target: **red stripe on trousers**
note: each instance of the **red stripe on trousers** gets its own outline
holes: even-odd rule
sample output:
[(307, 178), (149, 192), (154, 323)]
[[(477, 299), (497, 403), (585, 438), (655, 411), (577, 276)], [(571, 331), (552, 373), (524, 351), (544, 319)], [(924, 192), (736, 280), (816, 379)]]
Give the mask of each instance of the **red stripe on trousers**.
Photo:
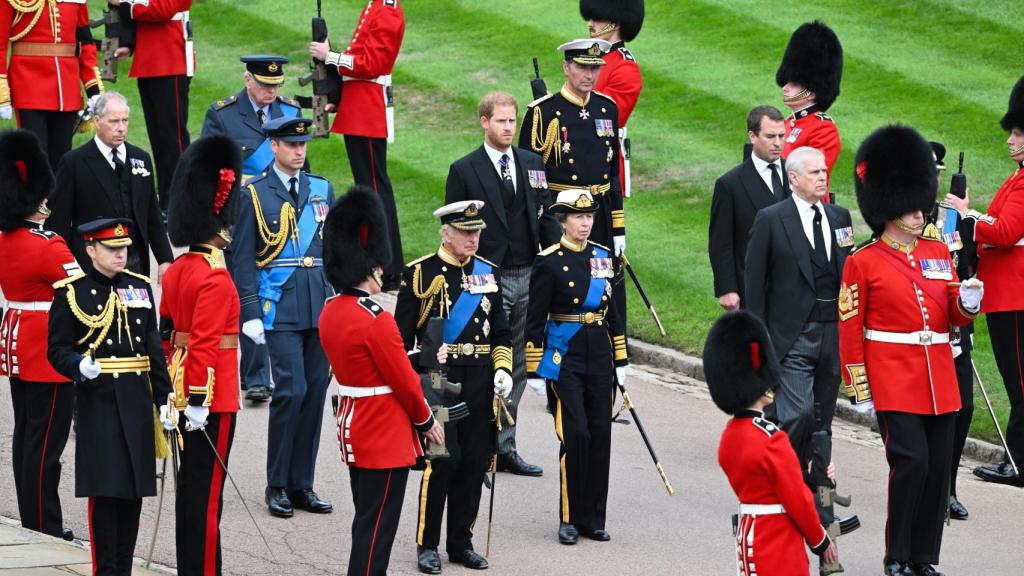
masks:
[(87, 513), (88, 517), (88, 523), (90, 546), (90, 550), (92, 565), (92, 574), (95, 576), (97, 569), (95, 547), (95, 540), (93, 534), (93, 518), (94, 498), (89, 496), (88, 501), (88, 509)]
[(52, 427), (52, 422), (55, 409), (55, 405), (57, 393), (57, 386), (60, 384), (54, 384), (54, 389), (51, 404), (51, 409), (44, 438), (40, 460), (38, 480), (38, 499), (39, 521), (38, 527), (40, 531), (44, 531), (43, 520), (43, 506), (42, 502), (43, 496), (43, 472), (46, 455), (49, 434)]
[(1018, 370), (1018, 381), (1021, 387), (1021, 392), (1024, 396), (1024, 370), (1022, 370), (1021, 361), (1020, 331), (1019, 322), (1020, 312), (1014, 313), (1015, 325), (1015, 336)]
[[(374, 192), (379, 194), (377, 186), (376, 174), (375, 165), (375, 161), (373, 153), (372, 139), (367, 138), (366, 140), (367, 142), (369, 151), (371, 166), (370, 166)], [(389, 478), (390, 481), (390, 475)]]
[[(204, 557), (204, 573), (211, 575), (216, 574), (216, 564), (219, 535), (219, 518), (220, 498), (223, 489), (224, 471), (219, 462), (215, 462), (213, 474), (211, 480), (207, 508), (205, 534)], [(232, 416), (229, 412), (220, 415), (220, 422), (217, 439), (217, 452), (226, 464), (228, 447), (228, 440)]]
[(175, 78), (174, 83), (176, 116), (176, 128), (179, 157), (183, 151), (181, 135), (181, 120), (180, 101), (179, 86), (180, 78)]
[(368, 556), (368, 561), (366, 573), (366, 576), (370, 576), (373, 556), (373, 552), (381, 518), (388, 498), (391, 480), (393, 472), (389, 470), (387, 481), (385, 487), (385, 493), (378, 514), (375, 526)]

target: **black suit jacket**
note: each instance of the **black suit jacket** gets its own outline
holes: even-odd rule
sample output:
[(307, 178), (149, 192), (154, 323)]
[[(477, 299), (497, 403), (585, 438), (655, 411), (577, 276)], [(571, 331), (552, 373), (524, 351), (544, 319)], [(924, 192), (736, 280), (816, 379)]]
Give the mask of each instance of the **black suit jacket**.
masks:
[[(745, 288), (744, 269), (749, 232), (758, 211), (777, 202), (771, 190), (757, 172), (749, 155), (743, 162), (716, 180), (712, 202), (709, 230), (709, 253), (714, 279), (714, 291), (716, 297), (733, 291), (741, 296), (741, 306), (746, 306), (744, 295)], [(785, 199), (789, 197), (789, 183), (784, 161), (780, 159)]]
[[(496, 170), (482, 144), (476, 150), (452, 163), (446, 182), (445, 204), (466, 200), (481, 200), (486, 203), (480, 214), (487, 226), (481, 235), (478, 255), (500, 266), (508, 249), (510, 231)], [(539, 252), (542, 240), (554, 238), (555, 242), (562, 235), (557, 220), (544, 209), (550, 202), (548, 191), (540, 182), (532, 186), (528, 175), (529, 170), (544, 172), (544, 165), (541, 156), (512, 146), (512, 154), (516, 170), (516, 194), (525, 192), (526, 212), (529, 217), (530, 246)]]
[(83, 268), (88, 270), (91, 261), (84, 250), (84, 242), (75, 229), (78, 225), (98, 218), (113, 217), (125, 217), (133, 220), (143, 244), (139, 249), (143, 274), (149, 275), (149, 250), (151, 249), (158, 263), (169, 263), (174, 259), (163, 221), (154, 184), (154, 166), (149, 155), (142, 149), (126, 143), (125, 169), (128, 173), (132, 204), (130, 213), (123, 213), (118, 178), (93, 139), (62, 156), (57, 170), (55, 191), (48, 204), (52, 212), (47, 226), (62, 236)]
[[(787, 353), (810, 316), (815, 302), (814, 274), (811, 259), (811, 248), (801, 223), (796, 204), (791, 198), (761, 210), (754, 220), (747, 249), (746, 270), (746, 307), (765, 321), (779, 359)], [(839, 247), (836, 241), (835, 230), (852, 226), (850, 212), (843, 207), (821, 202), (831, 230), (825, 240), (831, 243), (832, 259), (837, 259), (838, 271), (837, 283), (841, 281), (844, 263), (853, 246)]]

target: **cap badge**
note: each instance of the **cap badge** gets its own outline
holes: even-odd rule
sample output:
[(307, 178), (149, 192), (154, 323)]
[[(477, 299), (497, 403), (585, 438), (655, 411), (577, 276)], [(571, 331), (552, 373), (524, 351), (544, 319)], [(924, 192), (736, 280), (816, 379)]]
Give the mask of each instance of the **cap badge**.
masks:
[(575, 207), (583, 209), (584, 208), (588, 208), (592, 206), (593, 202), (591, 198), (588, 194), (580, 194), (575, 202)]
[(121, 237), (125, 235), (125, 230), (123, 225), (122, 224), (118, 224), (114, 229), (114, 235), (118, 237)]
[(296, 134), (301, 134), (305, 133), (306, 129), (305, 125), (301, 123), (300, 123), (296, 125), (295, 130)]
[(271, 73), (275, 73), (279, 70), (279, 66), (275, 63), (271, 63), (270, 65), (269, 63), (267, 70)]
[(475, 203), (471, 203), (464, 211), (464, 216), (468, 218), (473, 218), (477, 216), (479, 211), (477, 206)]
[(590, 56), (597, 56), (601, 55), (601, 51), (600, 47), (598, 43), (593, 43), (586, 53)]

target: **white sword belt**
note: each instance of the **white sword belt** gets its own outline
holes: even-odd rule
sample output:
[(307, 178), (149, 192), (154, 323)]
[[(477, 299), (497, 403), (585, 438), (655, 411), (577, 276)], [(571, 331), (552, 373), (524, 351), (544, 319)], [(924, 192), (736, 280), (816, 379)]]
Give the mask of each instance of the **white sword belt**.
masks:
[(928, 346), (938, 344), (945, 344), (949, 342), (949, 334), (929, 331), (920, 331), (905, 333), (881, 331), (877, 330), (867, 329), (865, 333), (865, 338), (869, 340), (887, 343)]

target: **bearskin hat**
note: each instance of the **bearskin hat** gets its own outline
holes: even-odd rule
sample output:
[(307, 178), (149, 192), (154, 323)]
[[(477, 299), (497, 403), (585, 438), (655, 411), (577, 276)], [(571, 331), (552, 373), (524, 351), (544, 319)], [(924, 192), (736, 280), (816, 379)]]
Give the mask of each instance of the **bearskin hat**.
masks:
[(781, 63), (776, 73), (777, 86), (781, 87), (790, 82), (797, 83), (815, 93), (817, 106), (822, 110), (826, 110), (834, 103), (840, 92), (843, 64), (843, 49), (835, 32), (820, 20), (801, 25), (792, 35), (787, 46)]
[(884, 229), (886, 222), (918, 210), (928, 214), (936, 200), (937, 188), (937, 169), (931, 145), (913, 128), (897, 125), (889, 125), (876, 130), (863, 141), (855, 156), (855, 189), (858, 205), (865, 222), (879, 235)]
[(703, 370), (713, 402), (723, 411), (730, 414), (749, 407), (765, 392), (776, 389), (780, 381), (780, 370), (777, 358), (766, 327), (756, 315), (745, 310), (724, 313), (714, 324), (708, 334), (703, 353)]
[(1017, 82), (1011, 92), (1008, 105), (1008, 110), (1001, 120), (1001, 126), (1005, 131), (1010, 131), (1015, 128), (1024, 130), (1024, 77), (1021, 77)]
[(383, 206), (377, 194), (367, 187), (358, 185), (353, 187), (331, 207), (324, 225), (324, 261), (327, 278), (338, 291), (358, 285), (373, 273), (374, 268), (385, 266), (391, 258), (387, 224)]
[(644, 0), (580, 0), (580, 12), (583, 20), (591, 20), (613, 22), (619, 26), (622, 39), (627, 42), (632, 41), (640, 32), (644, 18)]
[(54, 188), (55, 180), (47, 157), (42, 150), (35, 135), (30, 132), (18, 129), (3, 132), (0, 136), (0, 231), (8, 231), (18, 227), (24, 219), (36, 213), (41, 203), (50, 195)]
[(241, 154), (237, 143), (225, 136), (207, 136), (194, 141), (181, 156), (171, 183), (167, 230), (171, 243), (177, 246), (184, 246), (205, 242), (222, 230), (233, 225), (237, 215), (239, 191), (242, 174)]

